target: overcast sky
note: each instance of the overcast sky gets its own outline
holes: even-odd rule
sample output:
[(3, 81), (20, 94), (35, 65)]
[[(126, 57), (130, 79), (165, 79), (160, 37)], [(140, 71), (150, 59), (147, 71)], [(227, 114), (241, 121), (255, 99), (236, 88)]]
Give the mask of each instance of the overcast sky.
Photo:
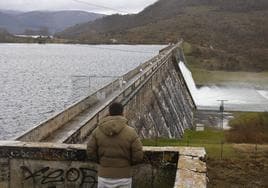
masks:
[(108, 14), (117, 13), (135, 13), (139, 12), (149, 5), (157, 1), (158, 0), (0, 0), (0, 9), (17, 10), (25, 11), (40, 10), (83, 10), (91, 12), (104, 13)]

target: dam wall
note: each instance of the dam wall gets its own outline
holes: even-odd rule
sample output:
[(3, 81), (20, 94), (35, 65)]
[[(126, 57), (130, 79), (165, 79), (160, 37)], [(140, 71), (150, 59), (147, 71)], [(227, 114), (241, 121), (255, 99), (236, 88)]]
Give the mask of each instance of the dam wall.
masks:
[(168, 57), (165, 63), (159, 66), (155, 72), (149, 77), (146, 80), (140, 87), (133, 90), (131, 96), (123, 100), (126, 110), (126, 116), (129, 120), (129, 124), (137, 129), (139, 135), (145, 138), (165, 137), (172, 138), (181, 138), (185, 129), (193, 127), (193, 118), (195, 106), (182, 76), (178, 67), (178, 63), (183, 59), (175, 55), (181, 53), (175, 49)]
[(97, 125), (100, 119), (107, 115), (109, 106), (113, 101), (122, 102), (125, 107), (125, 115), (129, 121), (129, 125), (135, 128), (141, 137), (146, 138), (164, 137), (173, 138), (181, 138), (186, 128), (192, 128), (194, 112), (196, 107), (178, 65), (179, 61), (184, 61), (184, 56), (179, 43), (168, 47), (160, 51), (159, 55), (148, 61), (114, 81), (98, 91), (73, 105), (22, 135), (16, 140), (33, 142), (40, 141), (48, 142), (69, 143), (73, 144), (86, 142)]

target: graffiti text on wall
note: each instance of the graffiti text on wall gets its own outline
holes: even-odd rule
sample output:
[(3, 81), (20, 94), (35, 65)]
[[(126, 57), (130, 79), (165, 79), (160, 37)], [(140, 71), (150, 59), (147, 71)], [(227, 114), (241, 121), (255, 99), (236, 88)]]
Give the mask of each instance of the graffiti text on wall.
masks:
[(29, 181), (38, 182), (43, 185), (45, 184), (52, 183), (63, 184), (67, 182), (68, 183), (74, 183), (82, 185), (87, 184), (88, 186), (94, 188), (97, 183), (96, 177), (96, 173), (97, 173), (95, 169), (85, 168), (70, 168), (66, 170), (60, 169), (56, 169), (48, 167), (44, 167), (40, 169), (32, 171), (31, 169), (25, 166), (21, 166), (21, 171), (22, 169), (24, 181)]

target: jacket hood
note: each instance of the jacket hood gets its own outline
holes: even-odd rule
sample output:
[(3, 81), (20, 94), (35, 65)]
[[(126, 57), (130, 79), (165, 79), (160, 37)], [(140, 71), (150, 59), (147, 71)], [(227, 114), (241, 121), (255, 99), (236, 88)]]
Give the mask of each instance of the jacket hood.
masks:
[(127, 126), (127, 119), (125, 117), (121, 116), (107, 116), (100, 121), (99, 126), (100, 129), (105, 135), (110, 136), (116, 135), (120, 133), (123, 128)]

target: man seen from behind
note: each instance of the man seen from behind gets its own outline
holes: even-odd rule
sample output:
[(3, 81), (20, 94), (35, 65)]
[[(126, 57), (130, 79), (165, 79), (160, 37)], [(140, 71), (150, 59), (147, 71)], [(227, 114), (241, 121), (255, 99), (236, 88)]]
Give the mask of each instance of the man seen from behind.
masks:
[(91, 158), (95, 158), (99, 164), (98, 169), (98, 188), (131, 188), (132, 182), (132, 177), (131, 166), (142, 162), (143, 158), (142, 144), (134, 128), (129, 127), (127, 123), (127, 119), (123, 115), (123, 108), (122, 104), (116, 102), (111, 104), (109, 108), (109, 115), (101, 120), (97, 128), (93, 132), (87, 146), (87, 150), (88, 154)]

